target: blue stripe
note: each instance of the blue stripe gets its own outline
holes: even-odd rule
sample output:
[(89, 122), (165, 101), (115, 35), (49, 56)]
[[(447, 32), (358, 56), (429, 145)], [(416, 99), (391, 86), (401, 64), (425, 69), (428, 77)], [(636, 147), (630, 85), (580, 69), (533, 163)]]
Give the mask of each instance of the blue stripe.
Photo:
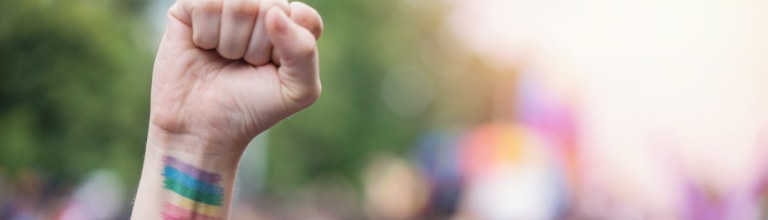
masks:
[(212, 185), (206, 182), (198, 180), (190, 175), (180, 171), (173, 167), (169, 166), (165, 166), (162, 175), (169, 179), (171, 179), (174, 181), (183, 185), (187, 188), (202, 192), (213, 194), (223, 194), (223, 190), (220, 186)]

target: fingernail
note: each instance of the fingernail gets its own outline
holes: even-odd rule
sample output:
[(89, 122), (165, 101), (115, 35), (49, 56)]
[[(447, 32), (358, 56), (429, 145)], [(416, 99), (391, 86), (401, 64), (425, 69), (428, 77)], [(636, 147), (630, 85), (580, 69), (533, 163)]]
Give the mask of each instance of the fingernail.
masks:
[(277, 32), (281, 33), (285, 33), (286, 32), (288, 23), (287, 22), (287, 16), (283, 12), (278, 9), (271, 9), (277, 11), (272, 13), (277, 13), (278, 18), (276, 20), (275, 28)]

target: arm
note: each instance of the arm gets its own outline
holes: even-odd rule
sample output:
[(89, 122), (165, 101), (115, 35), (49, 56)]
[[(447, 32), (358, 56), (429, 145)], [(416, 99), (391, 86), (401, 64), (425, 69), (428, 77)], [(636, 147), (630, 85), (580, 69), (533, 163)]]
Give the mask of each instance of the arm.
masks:
[(315, 41), (322, 31), (322, 22), (317, 12), (307, 5), (295, 2), (290, 4), (285, 0), (179, 0), (169, 11), (168, 24), (159, 49), (153, 71), (150, 122), (143, 168), (133, 212), (132, 219), (227, 219), (238, 162), (249, 141), (254, 137), (286, 117), (309, 106), (318, 98), (320, 91), (318, 60)]

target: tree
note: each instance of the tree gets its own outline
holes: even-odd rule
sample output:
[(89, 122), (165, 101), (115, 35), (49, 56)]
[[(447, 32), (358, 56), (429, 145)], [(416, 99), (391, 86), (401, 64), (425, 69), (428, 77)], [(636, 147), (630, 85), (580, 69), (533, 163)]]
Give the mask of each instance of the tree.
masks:
[(115, 13), (117, 4), (95, 3), (88, 1), (2, 1), (0, 7), (0, 168), (7, 168), (11, 174), (26, 168), (36, 169), (56, 180), (74, 181), (86, 172), (99, 167), (111, 167), (127, 178), (133, 179), (138, 178), (145, 139), (149, 100), (149, 82), (151, 71), (151, 54), (144, 49), (142, 36), (137, 37), (137, 21), (128, 14)]

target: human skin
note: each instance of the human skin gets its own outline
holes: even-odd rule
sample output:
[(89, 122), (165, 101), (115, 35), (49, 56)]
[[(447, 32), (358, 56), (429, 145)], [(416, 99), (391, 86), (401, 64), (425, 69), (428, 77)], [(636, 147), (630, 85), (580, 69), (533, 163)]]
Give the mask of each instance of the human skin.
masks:
[[(142, 174), (132, 215), (132, 219), (221, 219), (227, 219), (233, 184), (239, 160), (250, 140), (286, 117), (308, 107), (319, 97), (321, 90), (316, 42), (323, 29), (321, 18), (315, 10), (305, 4), (283, 0), (179, 0), (168, 10), (168, 23), (157, 54), (152, 78), (150, 120)], [(169, 213), (169, 206), (181, 209)], [(214, 181), (202, 174), (217, 176)], [(222, 203), (210, 202), (220, 198)]]

